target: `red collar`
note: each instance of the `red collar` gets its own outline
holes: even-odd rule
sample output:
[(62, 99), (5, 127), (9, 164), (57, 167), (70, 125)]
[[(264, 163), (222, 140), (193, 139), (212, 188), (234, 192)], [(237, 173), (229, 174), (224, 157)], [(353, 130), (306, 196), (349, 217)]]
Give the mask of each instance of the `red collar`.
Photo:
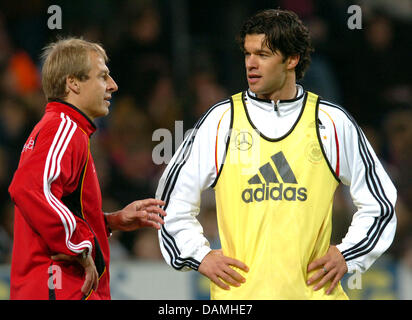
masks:
[(75, 106), (65, 101), (61, 100), (56, 100), (49, 102), (46, 106), (46, 112), (56, 112), (58, 113), (63, 112), (70, 117), (70, 119), (76, 122), (76, 124), (80, 126), (82, 130), (86, 132), (89, 137), (95, 132), (97, 128), (90, 118)]

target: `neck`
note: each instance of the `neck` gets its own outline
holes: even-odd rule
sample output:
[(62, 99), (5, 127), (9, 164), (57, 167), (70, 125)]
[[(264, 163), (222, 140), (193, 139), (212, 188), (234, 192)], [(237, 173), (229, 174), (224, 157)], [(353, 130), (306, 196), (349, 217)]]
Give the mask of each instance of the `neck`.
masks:
[(295, 78), (294, 76), (290, 76), (286, 78), (284, 83), (282, 87), (276, 90), (266, 94), (257, 94), (257, 97), (262, 99), (266, 99), (275, 101), (282, 100), (287, 100), (294, 99), (297, 95), (298, 90), (297, 90)]
[(83, 113), (87, 116), (87, 118), (94, 122), (95, 118), (96, 117), (94, 117), (84, 108), (83, 107), (82, 100), (77, 97), (70, 94), (63, 98), (62, 100), (74, 106)]
[(296, 85), (286, 90), (274, 92), (270, 94), (266, 95), (257, 95), (258, 97), (259, 98), (271, 100), (275, 101), (282, 100), (289, 100), (294, 99), (297, 95), (297, 90)]

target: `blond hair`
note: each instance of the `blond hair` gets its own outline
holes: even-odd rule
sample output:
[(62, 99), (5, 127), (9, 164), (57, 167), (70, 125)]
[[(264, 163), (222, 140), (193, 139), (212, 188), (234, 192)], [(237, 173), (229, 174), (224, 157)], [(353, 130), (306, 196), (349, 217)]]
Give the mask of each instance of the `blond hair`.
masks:
[(66, 85), (66, 78), (72, 76), (82, 81), (88, 80), (88, 75), (91, 69), (89, 53), (93, 51), (101, 55), (107, 63), (108, 59), (105, 51), (100, 44), (87, 41), (81, 38), (69, 37), (71, 38), (61, 39), (48, 45), (44, 48), (41, 56), (43, 60), (42, 75), (42, 83), (44, 93), (48, 101), (58, 99), (62, 99), (67, 96)]

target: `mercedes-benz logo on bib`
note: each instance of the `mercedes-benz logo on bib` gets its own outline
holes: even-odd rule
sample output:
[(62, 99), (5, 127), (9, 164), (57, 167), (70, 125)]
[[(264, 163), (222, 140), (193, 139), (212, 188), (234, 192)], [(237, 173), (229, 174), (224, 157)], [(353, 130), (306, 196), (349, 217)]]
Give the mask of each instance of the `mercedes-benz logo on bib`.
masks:
[(251, 134), (249, 132), (245, 131), (240, 131), (236, 136), (235, 141), (235, 145), (238, 150), (244, 151), (248, 150), (252, 147), (253, 143), (253, 138)]

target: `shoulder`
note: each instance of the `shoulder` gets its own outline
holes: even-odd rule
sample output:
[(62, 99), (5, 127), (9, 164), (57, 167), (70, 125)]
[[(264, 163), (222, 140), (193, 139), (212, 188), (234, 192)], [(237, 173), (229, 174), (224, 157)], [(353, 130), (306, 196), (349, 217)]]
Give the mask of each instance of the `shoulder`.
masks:
[(64, 113), (46, 113), (39, 123), (37, 132), (38, 138), (39, 143), (44, 142), (47, 144), (51, 144), (55, 145), (60, 148), (69, 145), (71, 149), (73, 144), (77, 148), (81, 148), (85, 146), (87, 147), (88, 139), (87, 134), (78, 126), (76, 122), (72, 120), (69, 116)]
[(68, 115), (63, 112), (57, 113), (59, 112), (47, 112), (40, 121), (38, 125), (43, 132), (54, 133), (57, 131), (61, 132), (62, 131), (70, 129), (68, 128), (73, 128), (73, 130), (77, 129), (78, 126), (77, 126), (76, 122), (71, 119)]
[(319, 108), (318, 117), (322, 124), (328, 124), (333, 126), (337, 131), (343, 134), (347, 129), (352, 130), (357, 130), (358, 126), (355, 120), (348, 110), (347, 110), (342, 106), (338, 104), (328, 101), (329, 100), (320, 99), (319, 104)]
[(196, 129), (207, 127), (213, 127), (216, 129), (214, 126), (219, 124), (223, 119), (231, 118), (231, 104), (232, 106), (231, 98), (228, 98), (217, 102), (204, 112), (197, 122), (194, 127)]
[[(355, 121), (349, 111), (339, 104), (327, 100), (321, 99), (320, 98), (319, 105), (319, 111), (323, 111), (323, 113), (328, 114), (332, 119), (334, 121), (339, 122), (337, 121), (344, 122), (350, 122), (354, 123)], [(318, 113), (321, 114), (321, 112)]]

